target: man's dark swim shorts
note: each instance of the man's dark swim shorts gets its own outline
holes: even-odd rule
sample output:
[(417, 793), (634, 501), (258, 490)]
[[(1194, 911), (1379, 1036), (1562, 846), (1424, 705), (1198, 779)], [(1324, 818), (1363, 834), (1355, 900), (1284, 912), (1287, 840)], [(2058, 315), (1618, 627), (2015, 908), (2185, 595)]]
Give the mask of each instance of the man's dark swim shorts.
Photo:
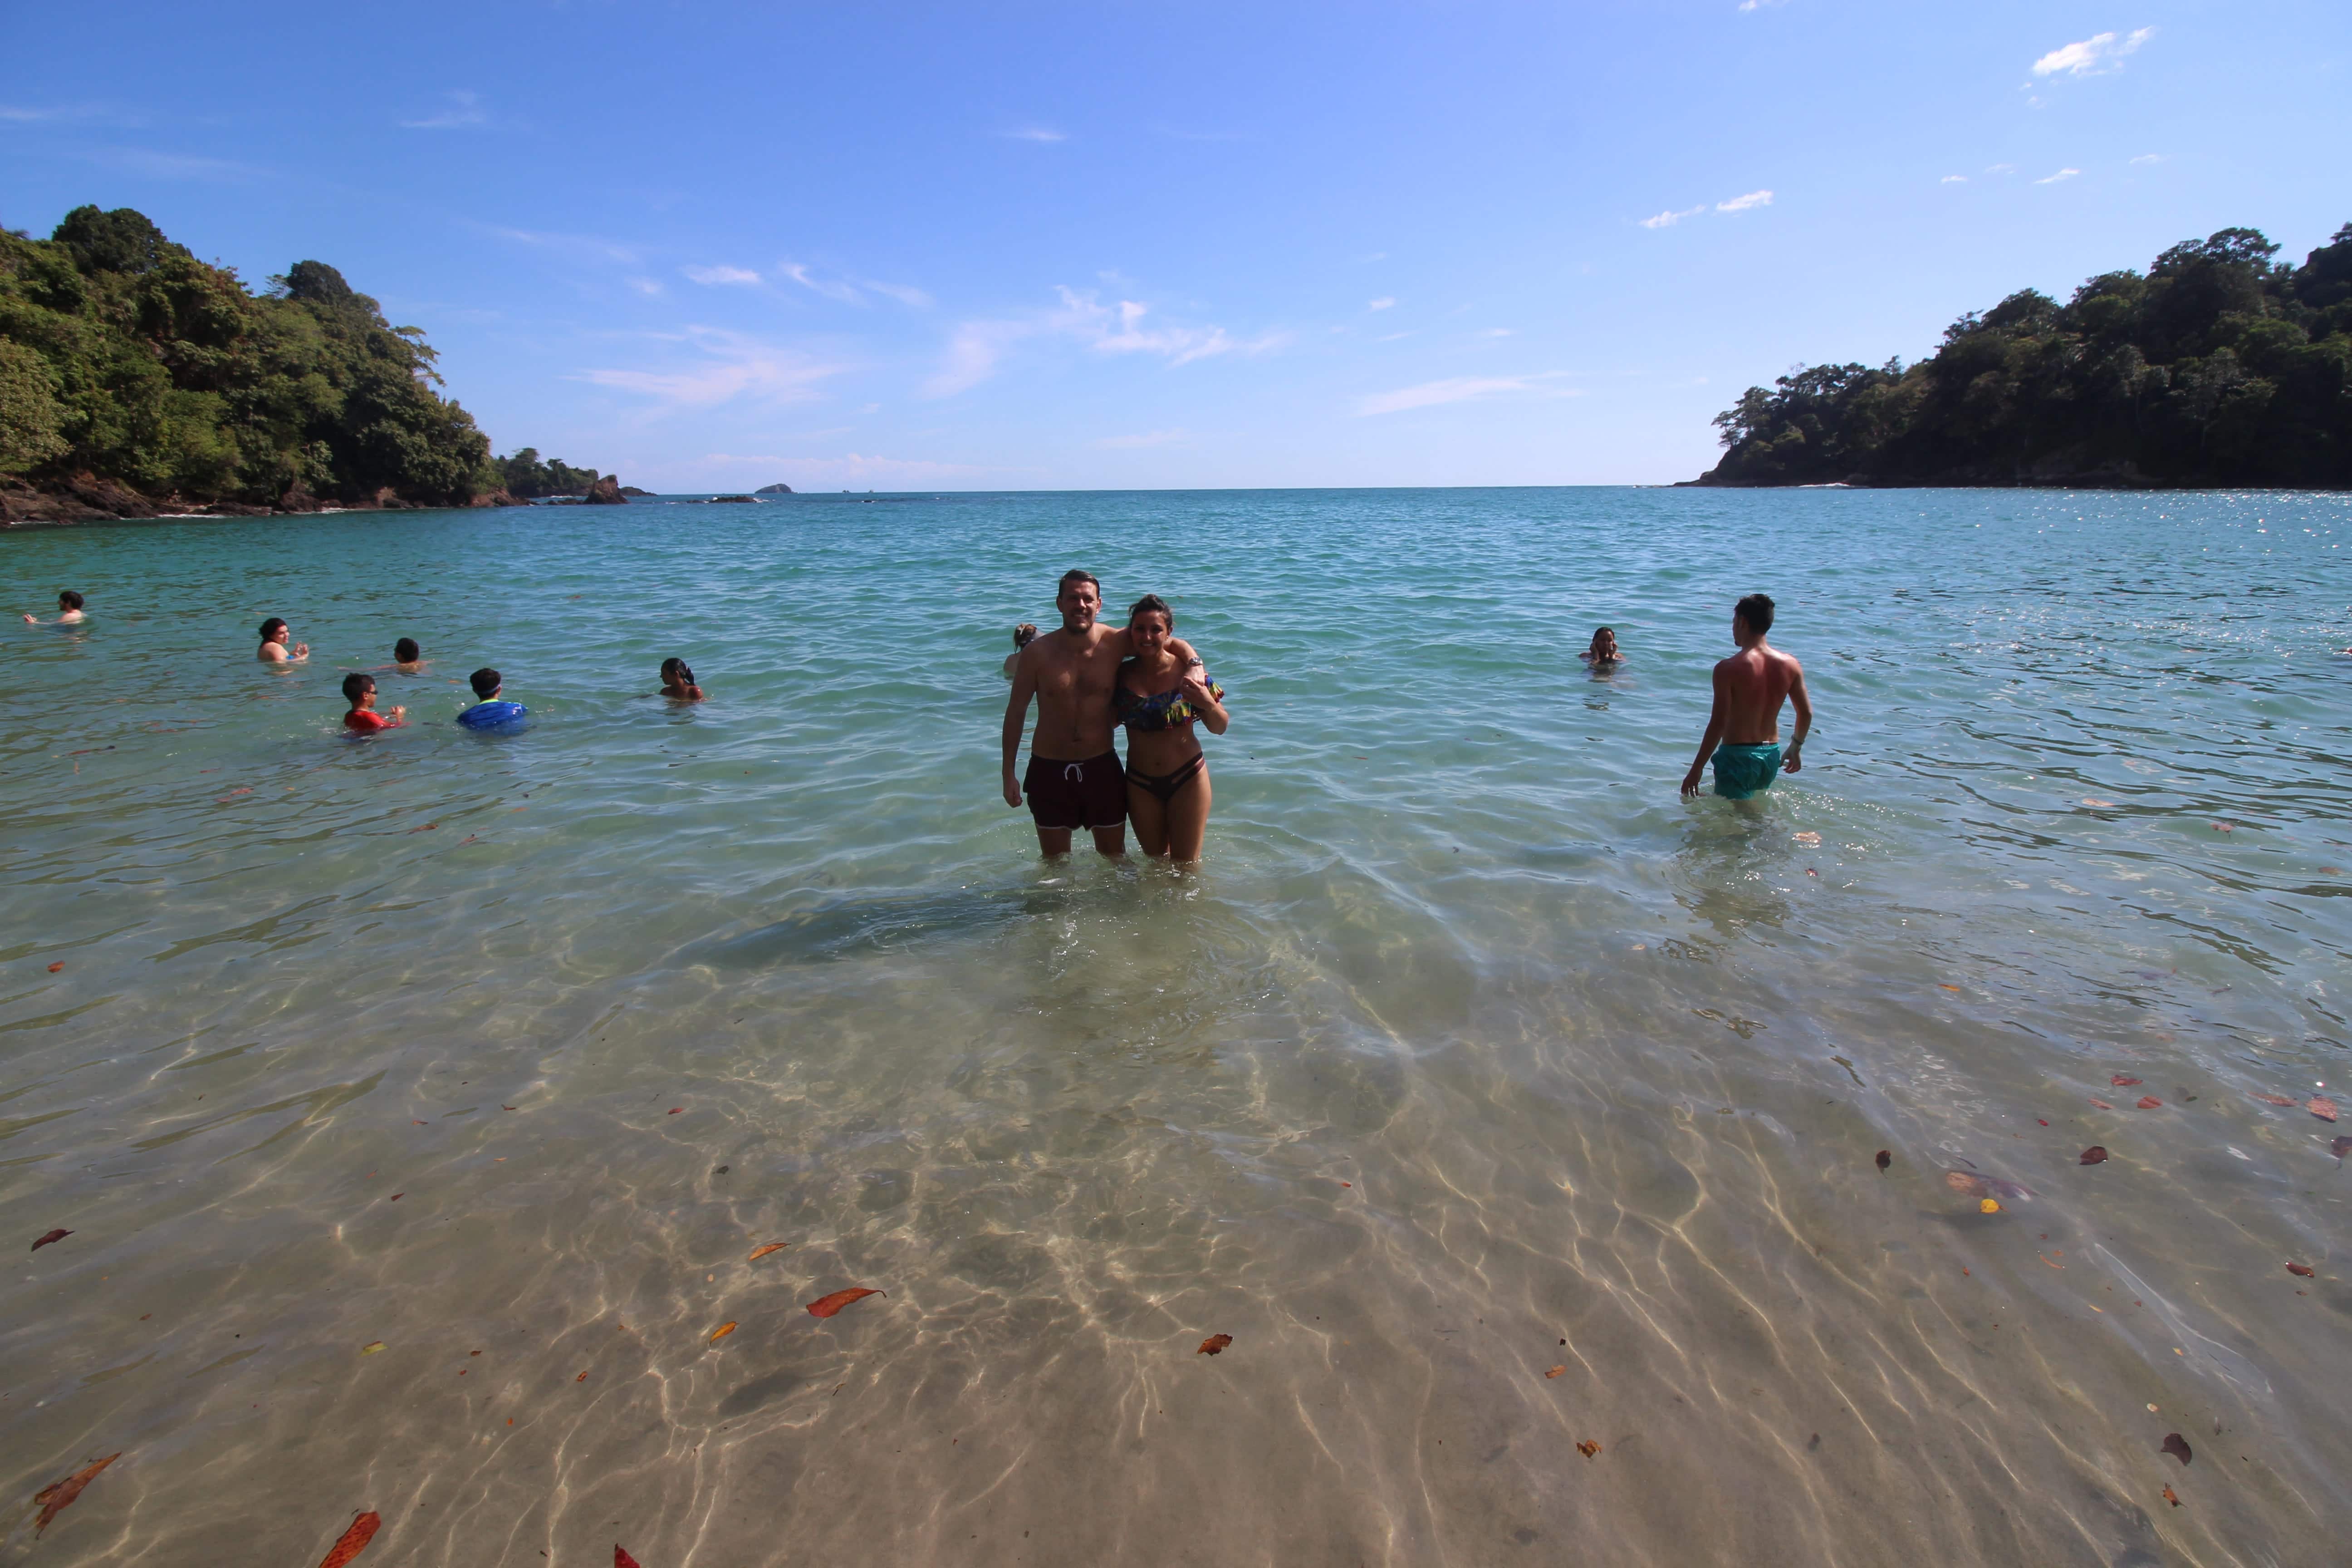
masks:
[(1115, 750), (1079, 763), (1031, 756), (1023, 787), (1037, 827), (1069, 829), (1106, 827), (1122, 825), (1127, 814), (1126, 780)]

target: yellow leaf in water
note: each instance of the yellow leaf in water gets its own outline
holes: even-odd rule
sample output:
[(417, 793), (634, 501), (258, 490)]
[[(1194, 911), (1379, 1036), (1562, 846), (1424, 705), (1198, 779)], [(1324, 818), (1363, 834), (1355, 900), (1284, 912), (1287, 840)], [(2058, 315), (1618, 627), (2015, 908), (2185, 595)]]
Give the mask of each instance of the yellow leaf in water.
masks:
[(734, 1331), (737, 1326), (736, 1321), (730, 1321), (722, 1324), (709, 1335), (708, 1342), (714, 1342)]
[(385, 1344), (383, 1341), (370, 1342), (362, 1348), (361, 1354), (365, 1355), (373, 1354), (385, 1349)]
[(772, 1243), (759, 1247), (750, 1253), (748, 1260), (754, 1260), (784, 1248), (789, 1244)]
[(1980, 1200), (1979, 1212), (1988, 1215), (2000, 1212), (2001, 1205), (1994, 1198), (1987, 1197)]
[(1939, 988), (1957, 993), (1961, 991), (1961, 987), (1957, 985), (1939, 983)]

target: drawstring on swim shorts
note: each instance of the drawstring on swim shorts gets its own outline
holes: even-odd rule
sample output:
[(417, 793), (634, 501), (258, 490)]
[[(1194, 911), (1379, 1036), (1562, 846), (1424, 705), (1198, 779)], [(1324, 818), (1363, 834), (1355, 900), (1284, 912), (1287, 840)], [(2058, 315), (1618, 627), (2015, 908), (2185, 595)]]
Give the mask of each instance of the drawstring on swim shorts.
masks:
[(1083, 783), (1084, 779), (1083, 764), (1076, 763), (1066, 763), (1064, 769), (1064, 779)]

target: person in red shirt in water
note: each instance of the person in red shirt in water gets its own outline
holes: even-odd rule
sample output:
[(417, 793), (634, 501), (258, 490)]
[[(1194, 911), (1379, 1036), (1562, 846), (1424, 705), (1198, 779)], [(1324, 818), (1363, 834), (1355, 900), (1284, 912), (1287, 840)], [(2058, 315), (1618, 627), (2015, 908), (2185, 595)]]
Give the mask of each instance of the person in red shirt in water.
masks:
[(394, 706), (388, 719), (375, 711), (376, 684), (373, 677), (365, 673), (355, 672), (346, 675), (342, 683), (343, 693), (352, 705), (344, 719), (345, 728), (352, 732), (364, 734), (404, 725), (405, 706)]

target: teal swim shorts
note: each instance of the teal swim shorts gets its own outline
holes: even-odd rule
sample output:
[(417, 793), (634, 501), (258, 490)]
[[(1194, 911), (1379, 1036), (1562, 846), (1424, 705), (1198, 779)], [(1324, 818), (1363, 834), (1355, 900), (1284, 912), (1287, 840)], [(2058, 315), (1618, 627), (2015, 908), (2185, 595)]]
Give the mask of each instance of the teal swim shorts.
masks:
[(1752, 744), (1720, 744), (1713, 754), (1716, 795), (1729, 799), (1746, 799), (1768, 789), (1780, 770), (1783, 751), (1778, 743)]

